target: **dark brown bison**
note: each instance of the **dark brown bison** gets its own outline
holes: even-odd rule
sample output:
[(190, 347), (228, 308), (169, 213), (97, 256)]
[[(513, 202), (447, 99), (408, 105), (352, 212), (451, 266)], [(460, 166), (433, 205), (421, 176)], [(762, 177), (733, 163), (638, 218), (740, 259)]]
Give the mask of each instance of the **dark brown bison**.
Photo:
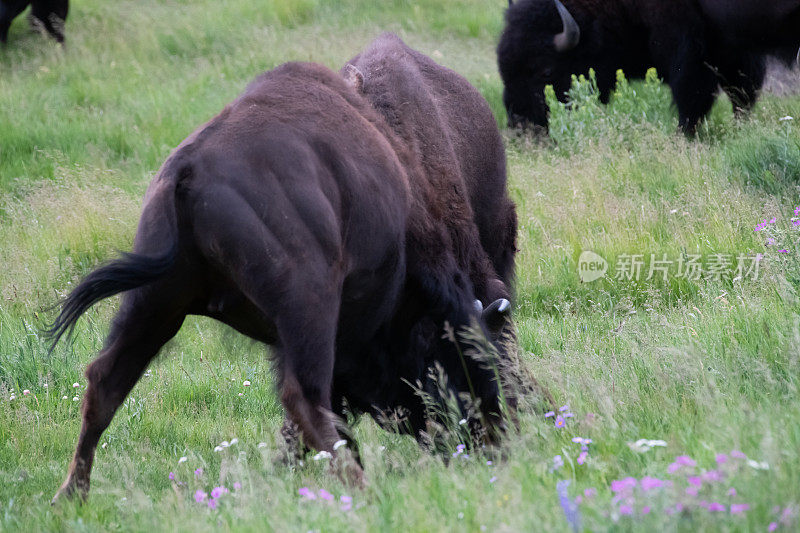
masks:
[(0, 43), (6, 43), (10, 26), (12, 22), (27, 6), (31, 5), (30, 21), (33, 28), (46, 30), (58, 43), (64, 43), (64, 24), (68, 15), (69, 5), (68, 0), (0, 0)]
[(710, 109), (720, 85), (739, 109), (746, 110), (755, 102), (765, 74), (765, 55), (775, 55), (790, 62), (800, 45), (800, 0), (778, 0), (767, 2), (752, 0), (611, 0), (604, 2), (588, 0), (522, 0), (508, 7), (505, 28), (497, 49), (499, 69), (505, 87), (504, 98), (510, 125), (532, 124), (547, 127), (547, 112), (543, 91), (546, 84), (552, 84), (558, 97), (564, 100), (572, 74), (586, 74), (591, 67), (595, 70), (601, 99), (606, 102), (615, 83), (616, 69), (622, 69), (629, 78), (642, 77), (648, 68), (655, 67), (669, 85), (678, 109), (680, 126), (690, 133)]
[[(480, 312), (475, 305), (476, 287), (506, 291), (481, 245), (465, 190), (456, 188), (463, 179), (455, 160), (425, 161), (414, 145), (419, 139), (402, 137), (343, 77), (319, 65), (289, 63), (261, 76), (236, 100), (188, 138), (169, 157), (147, 190), (132, 253), (89, 274), (67, 299), (51, 331), (57, 341), (95, 301), (124, 291), (122, 302), (100, 356), (86, 369), (88, 384), (83, 405), (83, 425), (67, 479), (56, 496), (87, 493), (95, 446), (117, 409), (156, 353), (178, 330), (187, 314), (210, 316), (274, 348), (280, 400), (308, 446), (332, 453), (340, 437), (336, 420), (347, 408), (377, 416), (401, 409), (407, 416), (399, 428), (419, 436), (429, 418), (427, 409), (410, 383), (443, 400), (429, 370), (435, 366), (447, 373), (446, 383), (439, 383), (465, 410), (473, 399), (480, 409), (471, 411), (491, 437), (502, 424), (499, 388), (491, 354), (481, 360), (462, 356), (468, 346), (443, 335), (448, 324), (457, 331), (469, 325), (489, 342), (504, 322), (509, 306), (502, 298)], [(350, 462), (347, 476), (358, 484), (364, 475), (359, 465)]]

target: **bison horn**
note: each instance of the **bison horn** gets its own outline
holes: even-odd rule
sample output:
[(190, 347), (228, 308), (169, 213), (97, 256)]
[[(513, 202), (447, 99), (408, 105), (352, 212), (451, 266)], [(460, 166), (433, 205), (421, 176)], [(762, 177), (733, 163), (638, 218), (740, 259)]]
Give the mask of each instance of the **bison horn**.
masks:
[(506, 321), (506, 315), (510, 312), (511, 306), (509, 301), (505, 298), (501, 298), (493, 302), (483, 310), (482, 317), (494, 338), (500, 333)]
[(482, 302), (478, 299), (477, 298), (474, 302), (474, 305), (475, 309), (478, 313), (482, 313), (484, 308)]
[(579, 44), (580, 38), (580, 27), (570, 13), (566, 7), (562, 4), (560, 0), (554, 0), (555, 5), (562, 21), (563, 27), (563, 31), (554, 37), (554, 45), (557, 52), (566, 52), (573, 49)]

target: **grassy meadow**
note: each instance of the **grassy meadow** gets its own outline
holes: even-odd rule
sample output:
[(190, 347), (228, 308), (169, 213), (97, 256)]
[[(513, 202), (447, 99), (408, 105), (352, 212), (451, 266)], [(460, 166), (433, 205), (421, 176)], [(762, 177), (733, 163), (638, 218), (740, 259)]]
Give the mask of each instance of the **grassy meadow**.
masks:
[[(53, 318), (52, 306), (94, 266), (131, 247), (144, 188), (173, 147), (242, 91), (252, 77), (287, 60), (313, 60), (337, 69), (383, 30), (395, 31), (412, 46), (467, 77), (485, 95), (501, 124), (505, 123), (494, 53), (506, 2), (410, 0), (121, 1), (75, 0), (67, 23), (67, 50), (28, 30), (24, 17), (16, 19), (0, 63), (0, 531), (572, 531), (796, 531), (800, 526), (800, 267), (797, 226), (800, 176), (800, 96), (764, 96), (750, 116), (738, 120), (722, 97), (694, 140), (679, 134), (668, 91), (653, 75), (648, 82), (622, 83), (608, 108), (597, 104), (589, 82), (576, 84), (571, 108), (554, 104), (551, 139), (506, 131), (510, 186), (520, 221), (515, 312), (522, 362), (565, 408), (564, 428), (534, 409), (522, 410), (519, 431), (508, 436), (503, 461), (457, 451), (449, 464), (419, 448), (412, 439), (383, 432), (368, 418), (356, 425), (370, 486), (356, 492), (342, 485), (319, 460), (294, 468), (276, 463), (281, 416), (265, 348), (208, 319), (190, 318), (149, 369), (100, 440), (88, 503), (49, 504), (63, 480), (79, 430), (84, 368), (100, 347), (118, 299), (101, 302), (81, 320), (72, 343), (62, 343), (50, 355), (40, 330)], [(609, 263), (605, 278), (582, 283), (578, 268), (583, 251), (592, 251)], [(194, 495), (225, 486), (213, 509)], [(704, 270), (697, 279), (686, 266), (699, 261)]]

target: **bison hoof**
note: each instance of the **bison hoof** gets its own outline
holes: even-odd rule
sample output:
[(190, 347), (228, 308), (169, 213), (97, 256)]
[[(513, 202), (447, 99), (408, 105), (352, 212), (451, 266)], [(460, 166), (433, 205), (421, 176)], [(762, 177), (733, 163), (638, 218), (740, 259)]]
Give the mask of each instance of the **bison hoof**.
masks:
[(57, 504), (58, 502), (77, 499), (81, 502), (85, 501), (88, 495), (88, 484), (80, 484), (71, 480), (67, 480), (57, 492), (51, 501), (51, 505)]

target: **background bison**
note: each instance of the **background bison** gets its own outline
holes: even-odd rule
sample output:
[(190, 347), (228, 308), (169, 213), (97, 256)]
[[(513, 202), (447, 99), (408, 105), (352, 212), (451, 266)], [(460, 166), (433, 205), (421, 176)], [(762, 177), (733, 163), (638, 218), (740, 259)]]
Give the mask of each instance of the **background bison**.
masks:
[(68, 0), (0, 0), (0, 43), (6, 43), (10, 26), (12, 22), (27, 6), (31, 5), (30, 21), (33, 28), (43, 28), (59, 43), (64, 43), (64, 24), (68, 15), (69, 5)]
[(586, 73), (591, 67), (595, 70), (601, 99), (606, 102), (615, 83), (615, 70), (622, 69), (629, 78), (641, 77), (654, 65), (670, 86), (678, 110), (680, 127), (691, 132), (710, 109), (720, 85), (739, 109), (747, 109), (754, 103), (764, 79), (766, 55), (776, 55), (787, 61), (793, 60), (800, 44), (800, 1), (782, 0), (774, 2), (706, 0), (700, 1), (614, 0), (600, 3), (590, 0), (524, 0), (508, 7), (505, 28), (497, 49), (499, 69), (505, 87), (503, 96), (510, 124), (517, 125), (527, 122), (540, 126), (547, 126), (547, 112), (543, 91), (545, 85), (552, 84), (559, 98), (564, 100), (572, 74)]
[[(341, 437), (333, 414), (343, 416), (345, 407), (378, 415), (402, 411), (406, 416), (399, 427), (419, 436), (429, 416), (414, 386), (420, 386), (434, 402), (456, 399), (473, 427), (491, 429), (500, 422), (500, 395), (491, 353), (481, 361), (464, 355), (469, 346), (444, 333), (446, 323), (456, 330), (475, 325), (485, 338), (505, 321), (510, 302), (501, 298), (481, 312), (475, 305), (475, 295), (508, 295), (480, 242), (460, 168), (462, 156), (483, 146), (465, 144), (447, 156), (429, 159), (406, 129), (392, 126), (337, 74), (314, 64), (287, 64), (261, 76), (231, 105), (184, 141), (169, 158), (148, 189), (132, 253), (93, 272), (68, 297), (53, 329), (57, 340), (94, 301), (127, 290), (103, 350), (86, 372), (89, 383), (83, 406), (83, 425), (69, 476), (57, 496), (86, 492), (96, 444), (118, 407), (161, 346), (177, 332), (188, 313), (212, 317), (257, 340), (275, 346), (281, 403), (308, 446), (332, 453)], [(513, 206), (504, 195), (503, 151), (492, 145), (487, 159), (493, 169), (505, 226), (514, 221)], [(388, 54), (384, 65), (389, 75), (405, 67)], [(362, 468), (351, 463), (347, 477), (361, 484)], [(497, 140), (496, 125), (492, 120), (478, 125)], [(447, 379), (436, 383), (431, 373), (438, 366)], [(413, 128), (418, 116), (395, 117)], [(501, 260), (513, 259), (513, 231), (510, 251)]]

